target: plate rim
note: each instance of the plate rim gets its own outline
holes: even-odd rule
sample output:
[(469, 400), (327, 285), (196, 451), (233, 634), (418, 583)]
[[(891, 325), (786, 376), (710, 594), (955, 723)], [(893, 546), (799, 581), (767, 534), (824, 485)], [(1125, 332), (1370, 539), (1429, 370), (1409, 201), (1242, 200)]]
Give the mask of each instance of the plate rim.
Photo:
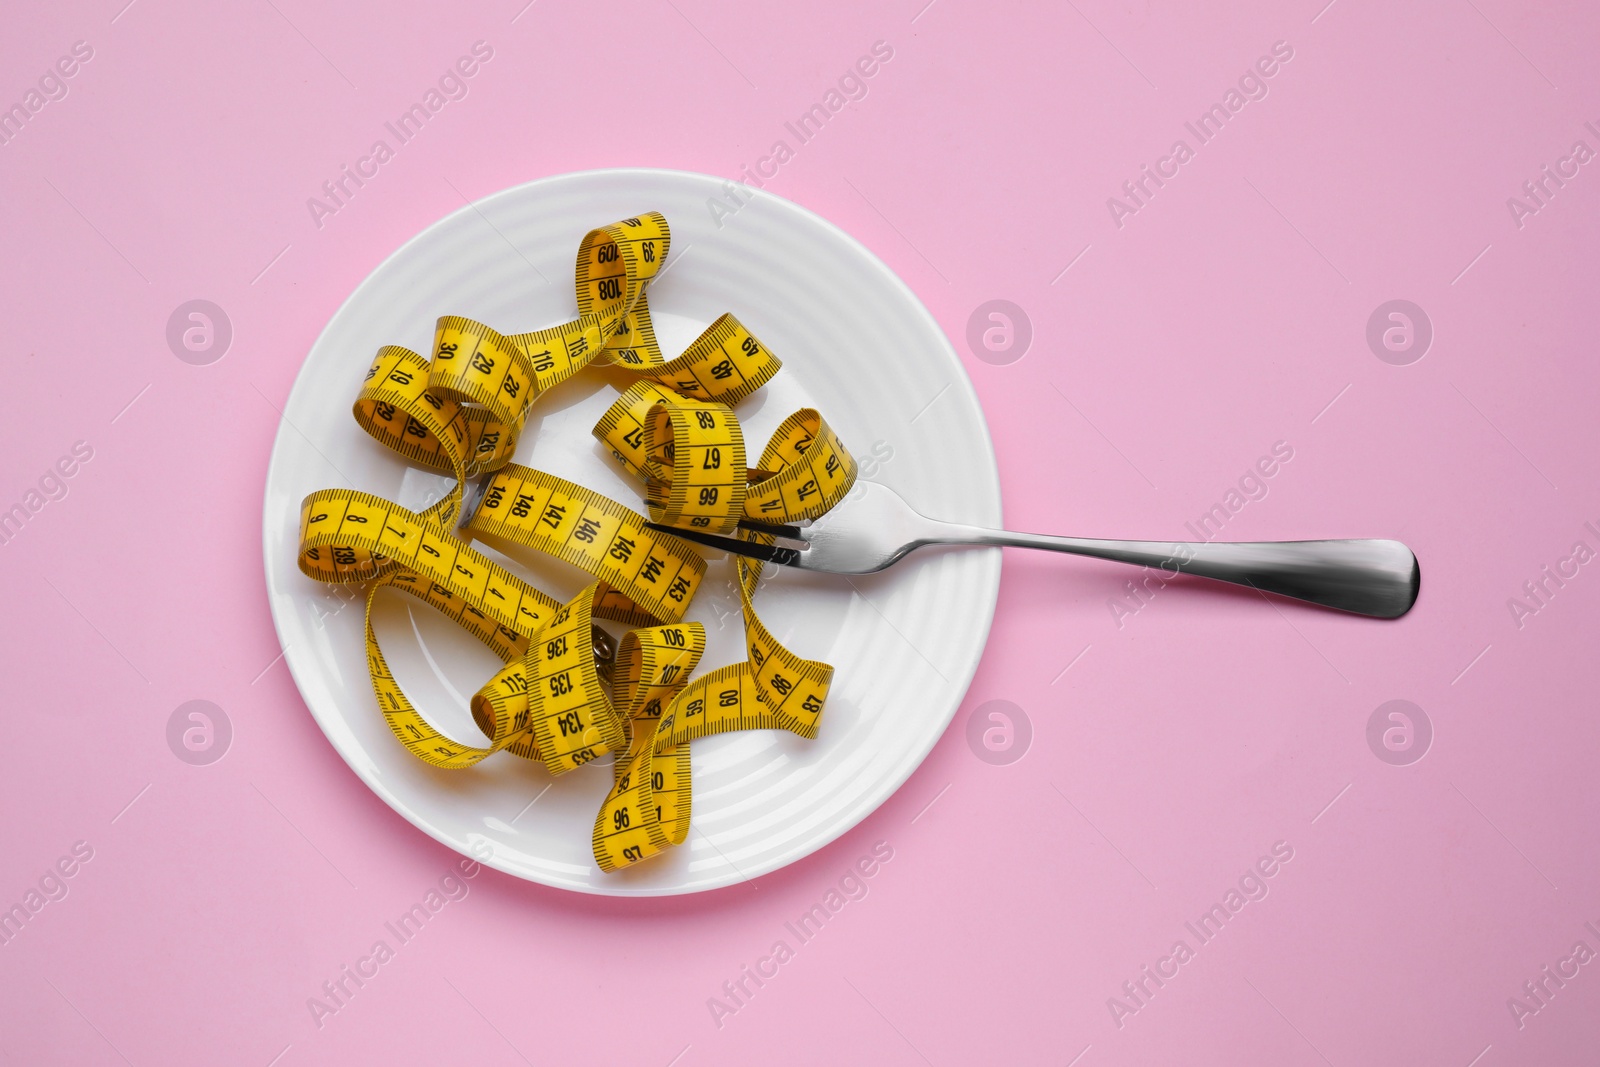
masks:
[[(369, 777), (329, 730), (307, 696), (301, 674), (314, 664), (288, 645), (273, 589), (271, 492), (279, 472), (279, 446), (290, 426), (281, 419), (270, 450), (263, 486), (262, 562), (269, 614), (300, 702), (351, 773), (389, 808), (432, 839), (455, 852), (524, 882), (591, 897), (628, 898), (689, 897), (752, 882), (813, 856), (868, 819), (890, 800), (921, 766), (949, 729), (967, 694), (987, 646), (999, 595), (1002, 555), (999, 549), (980, 550), (987, 560), (979, 635), (958, 672), (960, 692), (943, 724), (882, 790), (882, 795), (853, 820), (829, 829), (799, 854), (758, 873), (709, 884), (682, 888), (668, 887), (554, 883), (499, 863), (497, 854), (484, 857), (448, 838), (382, 781)], [(306, 361), (334, 323), (388, 265), (436, 230), (501, 198), (524, 194), (543, 185), (623, 176), (630, 177), (726, 181), (712, 174), (672, 168), (615, 167), (563, 172), (512, 185), (462, 205), (416, 231), (369, 270), (327, 319), (302, 357), (283, 407), (290, 410), (300, 389), (307, 386)], [(821, 227), (842, 241), (882, 276), (926, 318), (943, 344), (939, 351), (959, 375), (971, 394), (980, 432), (987, 499), (981, 502), (999, 526), (1003, 519), (998, 465), (990, 430), (973, 382), (942, 325), (909, 285), (867, 246), (823, 215), (763, 188), (758, 190), (766, 201)]]

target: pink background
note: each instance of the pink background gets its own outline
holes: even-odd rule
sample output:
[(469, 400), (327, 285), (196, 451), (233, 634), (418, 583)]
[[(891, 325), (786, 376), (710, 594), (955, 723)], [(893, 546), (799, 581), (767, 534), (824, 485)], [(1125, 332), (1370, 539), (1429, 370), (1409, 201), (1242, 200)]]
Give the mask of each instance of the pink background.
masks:
[[(1519, 1024), (1506, 1003), (1600, 928), (1600, 863), (1594, 852), (1598, 577), (1586, 565), (1519, 627), (1506, 602), (1600, 526), (1592, 314), (1600, 179), (1587, 164), (1520, 226), (1506, 202), (1600, 123), (1593, 11), (1491, 0), (1210, 5), (968, 3), (738, 5), (686, 0), (354, 4), (70, 2), (9, 12), (0, 50), (0, 105), (23, 96), (80, 39), (94, 56), (0, 153), (5, 391), (0, 401), (0, 509), (16, 504), (78, 440), (94, 455), (0, 552), (7, 769), (0, 907), (10, 907), (80, 840), (94, 855), (0, 952), (0, 1056), (14, 1064), (672, 1063), (1561, 1064), (1592, 1062), (1600, 1035), (1600, 965), (1589, 963)], [(405, 238), (471, 199), (544, 174), (644, 164), (738, 176), (880, 39), (894, 58), (767, 186), (844, 226), (906, 278), (956, 341), (989, 417), (1012, 527), (1175, 539), (1280, 440), (1295, 454), (1225, 528), (1232, 539), (1391, 535), (1416, 549), (1426, 577), (1416, 611), (1387, 625), (1189, 582), (1168, 587), (1120, 626), (1109, 606), (1133, 571), (1054, 557), (1008, 554), (992, 641), (957, 721), (917, 774), (870, 819), (823, 852), (757, 882), (683, 900), (591, 900), (484, 872), (319, 1028), (307, 1005), (458, 861), (371, 796), (325, 742), (283, 668), (262, 588), (260, 490), (281, 404), (310, 344), (352, 287)], [(494, 50), (469, 87), (319, 230), (305, 203), (479, 39)], [(1432, 750), (1408, 767), (1381, 762), (1365, 740), (1368, 717), (1389, 699), (1414, 701), (1433, 723)], [(193, 297), (225, 308), (235, 339), (219, 363), (193, 367), (168, 350), (167, 317)], [(997, 297), (1018, 303), (1032, 322), (1032, 348), (1007, 366), (978, 361), (964, 340), (973, 310)], [(1364, 338), (1373, 309), (1398, 297), (1425, 308), (1436, 337), (1410, 366), (1380, 362)], [(168, 716), (193, 698), (222, 706), (235, 734), (221, 762), (191, 767), (167, 747)], [(1032, 722), (1031, 749), (1009, 766), (975, 758), (966, 717), (987, 700), (1013, 701)], [(1208, 145), (1184, 130), (1280, 40), (1294, 55)], [(1280, 840), (1294, 855), (1209, 945), (1185, 930)], [(894, 856), (809, 944), (785, 930), (880, 840)], [(1119, 228), (1106, 201), (1182, 137), (1196, 155)], [(719, 1026), (706, 1003), (784, 939), (796, 954)], [(1195, 954), (1133, 1014), (1107, 1006), (1181, 937)]]

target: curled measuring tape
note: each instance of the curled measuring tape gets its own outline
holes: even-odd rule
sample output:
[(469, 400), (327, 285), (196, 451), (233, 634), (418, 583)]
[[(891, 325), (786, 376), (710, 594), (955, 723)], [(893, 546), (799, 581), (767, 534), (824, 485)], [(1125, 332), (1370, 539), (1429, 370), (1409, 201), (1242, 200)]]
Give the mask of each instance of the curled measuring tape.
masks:
[[(578, 318), (559, 327), (509, 336), (468, 318), (440, 317), (430, 358), (396, 345), (379, 349), (353, 407), (355, 419), (372, 437), (417, 465), (454, 476), (452, 491), (421, 513), (360, 491), (314, 491), (302, 504), (298, 565), (314, 580), (367, 585), (365, 650), (378, 705), (396, 738), (415, 756), (439, 768), (465, 768), (504, 750), (562, 774), (612, 754), (614, 784), (595, 821), (592, 848), (602, 870), (623, 868), (686, 839), (692, 802), (688, 744), (697, 738), (735, 730), (776, 728), (814, 738), (833, 668), (795, 655), (771, 637), (751, 605), (761, 566), (741, 557), (736, 562), (749, 659), (690, 680), (706, 646), (703, 626), (682, 619), (707, 570), (692, 544), (654, 528), (634, 509), (554, 475), (511, 462), (526, 416), (539, 395), (592, 364), (608, 364), (637, 377), (593, 429), (626, 469), (642, 480), (651, 522), (762, 539), (739, 523), (784, 524), (818, 517), (844, 497), (856, 477), (855, 461), (815, 410), (801, 409), (780, 425), (752, 468), (733, 406), (775, 375), (781, 362), (731, 315), (723, 315), (676, 359), (663, 358), (651, 324), (646, 293), (670, 248), (670, 230), (660, 213), (648, 213), (591, 231), (580, 244), (576, 269)], [(411, 704), (386, 663), (371, 622), (374, 599), (382, 588), (396, 588), (450, 617), (495, 653), (504, 665), (471, 699), (472, 716), (489, 744), (466, 744), (437, 731)], [(563, 604), (472, 547), (473, 540), (540, 551), (587, 571), (595, 581)], [(618, 643), (594, 623), (598, 618), (631, 626)]]
[[(772, 524), (788, 524), (817, 517), (842, 500), (853, 484), (857, 465), (817, 412), (802, 408), (778, 427), (754, 469), (745, 469), (742, 430), (728, 405), (644, 393), (638, 384), (618, 400), (594, 430), (628, 468), (644, 475), (652, 516), (658, 522), (717, 531), (735, 530), (741, 517)], [(739, 556), (737, 563), (748, 660), (706, 674), (675, 695), (646, 741), (643, 736), (616, 765), (616, 781), (597, 818), (593, 836), (595, 857), (603, 870), (619, 869), (682, 842), (687, 835), (691, 802), (688, 743), (699, 737), (744, 729), (785, 729), (813, 739), (832, 676), (831, 666), (797, 656), (775, 640), (754, 611), (752, 599), (762, 565)], [(634, 426), (642, 430), (637, 448), (627, 440)]]

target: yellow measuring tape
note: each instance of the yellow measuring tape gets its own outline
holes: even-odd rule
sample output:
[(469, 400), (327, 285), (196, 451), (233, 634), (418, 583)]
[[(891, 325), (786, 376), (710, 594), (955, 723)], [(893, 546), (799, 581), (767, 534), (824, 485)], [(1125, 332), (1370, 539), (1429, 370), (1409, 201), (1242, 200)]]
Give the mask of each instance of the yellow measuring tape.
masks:
[[(305, 574), (323, 582), (367, 584), (365, 651), (379, 707), (395, 736), (413, 755), (439, 768), (465, 768), (502, 749), (562, 774), (611, 753), (615, 783), (596, 819), (592, 848), (602, 870), (617, 870), (686, 840), (691, 808), (689, 741), (714, 734), (744, 729), (786, 729), (813, 738), (833, 673), (828, 665), (798, 657), (773, 639), (751, 606), (761, 564), (736, 558), (749, 660), (689, 680), (706, 647), (703, 626), (681, 621), (707, 569), (692, 543), (646, 527), (644, 517), (630, 507), (545, 472), (511, 462), (526, 415), (539, 395), (592, 364), (616, 366), (637, 378), (597, 423), (593, 432), (643, 485), (651, 522), (766, 541), (738, 526), (742, 519), (783, 525), (818, 517), (844, 498), (855, 478), (856, 462), (816, 411), (802, 408), (780, 425), (751, 468), (733, 405), (766, 384), (782, 364), (732, 315), (723, 315), (676, 359), (663, 358), (651, 324), (645, 292), (667, 256), (671, 235), (664, 216), (651, 212), (589, 232), (580, 245), (576, 270), (578, 319), (550, 329), (507, 336), (469, 318), (439, 318), (431, 359), (396, 345), (380, 348), (353, 407), (356, 420), (370, 435), (412, 462), (456, 478), (450, 494), (421, 513), (354, 490), (321, 490), (302, 503), (299, 564)], [(375, 596), (385, 587), (409, 594), (455, 621), (499, 656), (504, 665), (471, 699), (472, 715), (490, 743), (469, 745), (438, 732), (411, 704), (386, 664), (371, 623)], [(471, 546), (472, 540), (538, 550), (589, 572), (595, 581), (563, 605)], [(593, 622), (598, 618), (633, 627), (616, 643)], [(476, 477), (478, 490), (463, 512), (466, 483)]]

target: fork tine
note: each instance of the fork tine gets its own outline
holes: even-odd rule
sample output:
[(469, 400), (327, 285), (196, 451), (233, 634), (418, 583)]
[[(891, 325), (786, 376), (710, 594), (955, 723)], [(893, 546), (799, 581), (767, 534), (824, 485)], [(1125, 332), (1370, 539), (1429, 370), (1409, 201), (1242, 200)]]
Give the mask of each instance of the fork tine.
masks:
[(782, 565), (794, 566), (799, 564), (800, 552), (794, 549), (781, 547), (653, 523), (644, 523), (647, 528), (691, 541), (714, 549)]
[(739, 528), (755, 532), (767, 534), (792, 540), (805, 541), (805, 532), (801, 527), (790, 525), (775, 525), (747, 519), (741, 519), (737, 524)]

